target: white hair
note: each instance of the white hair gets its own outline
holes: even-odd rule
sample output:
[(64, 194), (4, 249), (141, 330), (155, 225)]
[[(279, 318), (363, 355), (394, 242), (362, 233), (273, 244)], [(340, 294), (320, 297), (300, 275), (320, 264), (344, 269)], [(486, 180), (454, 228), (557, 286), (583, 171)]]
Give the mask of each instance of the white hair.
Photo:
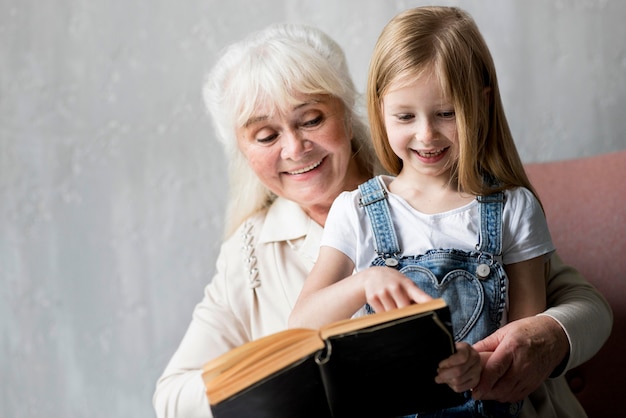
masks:
[(323, 32), (311, 26), (292, 24), (274, 24), (259, 32), (253, 33), (242, 40), (227, 47), (206, 79), (203, 90), (205, 103), (213, 121), (218, 138), (224, 146), (229, 163), (230, 189), (227, 217), (226, 236), (230, 235), (246, 218), (269, 205), (276, 197), (256, 176), (237, 146), (236, 129), (243, 126), (260, 106), (266, 106), (275, 112), (285, 111), (293, 107), (296, 95), (331, 95), (340, 99), (346, 110), (346, 120), (351, 121), (353, 134), (353, 150), (360, 166), (372, 173), (375, 159), (372, 149), (367, 126), (356, 109), (359, 96), (352, 81), (343, 51), (335, 41)]

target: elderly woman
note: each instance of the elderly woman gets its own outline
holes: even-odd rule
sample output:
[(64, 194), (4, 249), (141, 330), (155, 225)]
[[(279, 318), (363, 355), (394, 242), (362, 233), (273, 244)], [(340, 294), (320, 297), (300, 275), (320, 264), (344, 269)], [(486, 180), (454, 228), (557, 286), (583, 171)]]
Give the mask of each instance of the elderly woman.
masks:
[[(230, 196), (225, 240), (218, 257), (216, 274), (206, 288), (203, 300), (196, 306), (191, 323), (178, 349), (158, 381), (153, 401), (158, 417), (211, 417), (201, 373), (203, 364), (221, 354), (244, 343), (286, 328), (289, 315), (304, 282), (316, 259), (322, 231), (331, 204), (340, 192), (352, 189), (378, 172), (366, 126), (356, 110), (357, 95), (342, 50), (331, 38), (312, 27), (296, 25), (274, 25), (228, 47), (209, 76), (204, 90), (207, 104), (230, 163)], [(561, 416), (585, 416), (562, 377), (564, 371), (585, 361), (597, 352), (610, 333), (612, 315), (605, 300), (574, 270), (563, 265), (554, 255), (547, 289), (549, 310), (539, 315), (510, 323), (475, 346), (480, 351), (494, 351), (475, 390), (481, 398), (508, 401), (530, 397), (521, 416), (543, 416), (554, 407), (564, 405), (569, 409), (554, 411)], [(541, 383), (550, 376), (558, 377)]]

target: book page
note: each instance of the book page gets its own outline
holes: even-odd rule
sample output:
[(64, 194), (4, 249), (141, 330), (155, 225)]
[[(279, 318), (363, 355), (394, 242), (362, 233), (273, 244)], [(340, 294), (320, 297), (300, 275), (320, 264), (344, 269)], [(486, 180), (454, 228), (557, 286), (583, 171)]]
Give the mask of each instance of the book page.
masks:
[(215, 359), (206, 363), (204, 367), (203, 377), (207, 391), (207, 395), (211, 403), (217, 403), (226, 398), (284, 368), (302, 358), (323, 348), (325, 344), (320, 338), (317, 330), (299, 328), (286, 330), (252, 341), (234, 349)]

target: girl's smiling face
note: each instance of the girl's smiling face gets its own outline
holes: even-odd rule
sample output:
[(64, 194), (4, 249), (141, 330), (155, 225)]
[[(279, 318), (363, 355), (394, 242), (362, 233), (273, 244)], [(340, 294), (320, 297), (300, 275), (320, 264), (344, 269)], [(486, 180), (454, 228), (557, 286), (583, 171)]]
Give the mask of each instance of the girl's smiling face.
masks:
[(459, 151), (455, 110), (453, 104), (445, 95), (437, 78), (428, 72), (413, 80), (408, 82), (392, 84), (388, 92), (384, 95), (382, 103), (382, 111), (389, 144), (394, 152), (403, 162), (402, 171), (410, 170), (415, 174), (433, 176), (450, 176), (450, 169), (458, 159)]

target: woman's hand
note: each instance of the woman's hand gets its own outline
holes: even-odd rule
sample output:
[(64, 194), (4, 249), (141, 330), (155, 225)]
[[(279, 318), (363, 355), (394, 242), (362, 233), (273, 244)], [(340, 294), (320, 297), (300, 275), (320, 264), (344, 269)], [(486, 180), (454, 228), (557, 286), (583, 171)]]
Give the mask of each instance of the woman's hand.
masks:
[(475, 399), (494, 400), (502, 402), (515, 402), (524, 398), (536, 389), (558, 367), (568, 354), (569, 350), (569, 342), (561, 326), (552, 317), (539, 315), (520, 319), (509, 323), (481, 341), (474, 344), (474, 348), (481, 353), (494, 352), (486, 357), (480, 382), (474, 389), (472, 395)]

